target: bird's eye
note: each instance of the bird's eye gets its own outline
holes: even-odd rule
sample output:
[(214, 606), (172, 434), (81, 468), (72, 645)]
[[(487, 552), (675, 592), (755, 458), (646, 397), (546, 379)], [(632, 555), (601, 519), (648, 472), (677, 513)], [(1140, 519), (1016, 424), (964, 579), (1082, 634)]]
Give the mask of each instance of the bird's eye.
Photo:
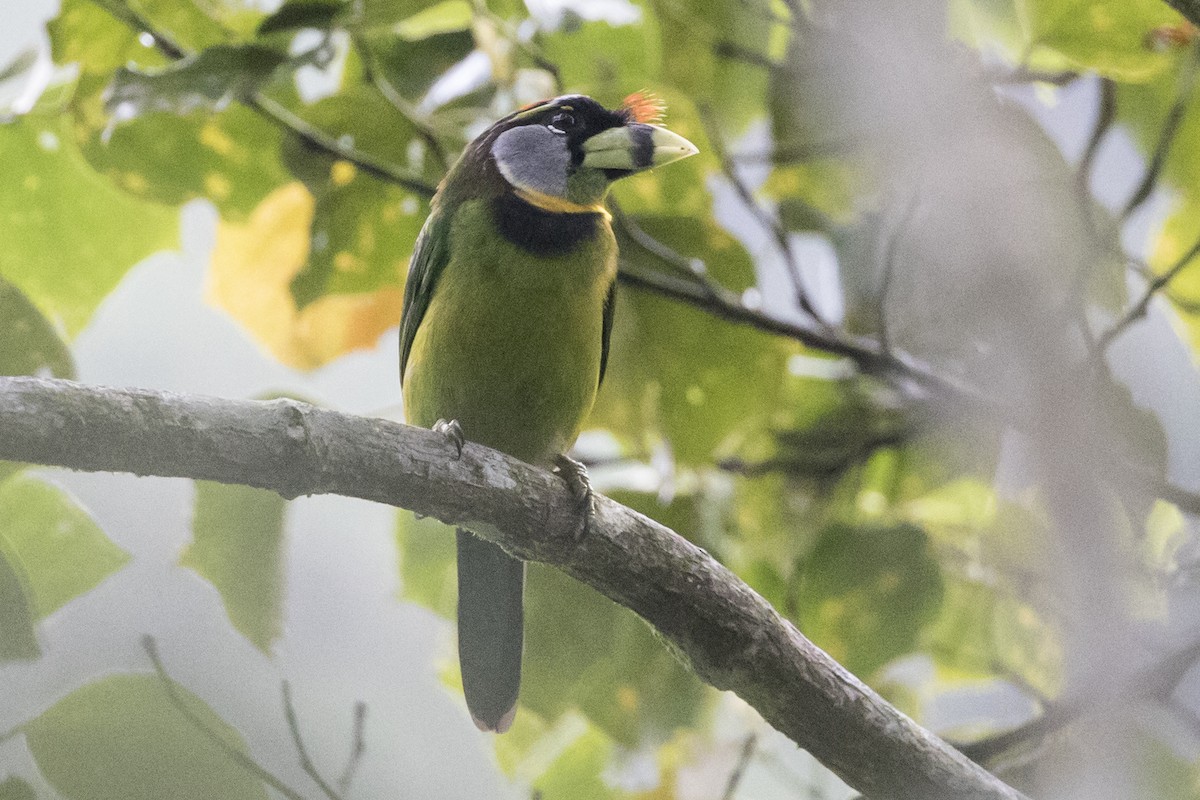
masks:
[(551, 130), (560, 134), (565, 134), (577, 126), (576, 119), (572, 114), (565, 112), (560, 112), (553, 116), (547, 126)]

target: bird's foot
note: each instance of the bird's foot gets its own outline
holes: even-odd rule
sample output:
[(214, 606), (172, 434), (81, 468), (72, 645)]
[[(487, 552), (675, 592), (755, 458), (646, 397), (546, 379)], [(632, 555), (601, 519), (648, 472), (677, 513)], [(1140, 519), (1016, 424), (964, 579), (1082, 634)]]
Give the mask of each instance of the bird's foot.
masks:
[(559, 455), (556, 460), (556, 470), (566, 483), (576, 500), (579, 508), (580, 516), (579, 524), (574, 537), (578, 540), (586, 536), (590, 529), (595, 508), (595, 495), (591, 485), (586, 466), (582, 463), (564, 455)]
[(445, 436), (449, 442), (456, 448), (455, 460), (461, 458), (462, 453), (465, 442), (465, 438), (462, 427), (458, 421), (454, 419), (448, 420), (444, 419), (440, 419), (433, 425), (432, 430)]

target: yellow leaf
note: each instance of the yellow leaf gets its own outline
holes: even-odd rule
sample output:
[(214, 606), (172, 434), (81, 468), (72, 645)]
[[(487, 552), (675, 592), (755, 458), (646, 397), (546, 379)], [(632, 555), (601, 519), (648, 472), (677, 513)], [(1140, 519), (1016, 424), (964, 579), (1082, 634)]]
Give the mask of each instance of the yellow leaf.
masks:
[(220, 222), (210, 265), (206, 299), (231, 315), (280, 362), (299, 369), (314, 369), (350, 351), (372, 347), (382, 333), (399, 322), (403, 296), (401, 287), (386, 287), (371, 293), (326, 295), (299, 311), (290, 291), (290, 283), (307, 261), (310, 249), (310, 228), (314, 211), (314, 198), (301, 183), (291, 183), (272, 192), (260, 203), (245, 223)]

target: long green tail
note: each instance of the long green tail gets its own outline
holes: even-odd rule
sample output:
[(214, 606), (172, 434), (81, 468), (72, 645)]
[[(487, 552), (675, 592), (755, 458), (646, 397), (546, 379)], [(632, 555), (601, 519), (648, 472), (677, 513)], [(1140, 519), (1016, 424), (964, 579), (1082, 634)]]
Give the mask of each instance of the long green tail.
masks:
[(523, 643), (523, 593), (525, 564), (500, 548), (460, 528), (457, 532), (458, 603), (458, 640), (462, 678), (467, 705), (474, 721), (480, 729), (504, 733), (512, 723), (519, 689)]

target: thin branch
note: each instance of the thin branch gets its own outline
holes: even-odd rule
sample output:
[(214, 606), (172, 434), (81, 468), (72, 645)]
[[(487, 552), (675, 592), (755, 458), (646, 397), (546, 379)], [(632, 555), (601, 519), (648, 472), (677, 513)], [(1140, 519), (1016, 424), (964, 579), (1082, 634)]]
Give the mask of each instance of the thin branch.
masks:
[(154, 638), (148, 635), (143, 637), (142, 644), (165, 691), (169, 700), (184, 717), (190, 725), (203, 735), (234, 764), (271, 787), (289, 800), (305, 800), (303, 796), (291, 788), (244, 753), (234, 747), (205, 723), (184, 700), (178, 693), (175, 682), (169, 677), (160, 658)]
[(1196, 80), (1197, 68), (1197, 54), (1200, 49), (1194, 46), (1186, 57), (1175, 100), (1165, 119), (1156, 144), (1146, 169), (1140, 182), (1119, 214), (1118, 219), (1123, 222), (1148, 199), (1156, 184), (1166, 161), (1188, 106)]
[(994, 84), (1011, 84), (1044, 83), (1056, 86), (1064, 86), (1082, 77), (1080, 72), (1073, 70), (1045, 71), (1033, 69), (1024, 63), (1013, 67), (984, 68), (985, 79)]
[[(276, 101), (260, 93), (252, 93), (239, 99), (245, 105), (308, 145), (335, 157), (350, 162), (365, 172), (383, 180), (391, 182), (426, 198), (434, 194), (436, 187), (419, 177), (377, 159), (353, 147), (342, 144), (337, 138), (311, 125)], [(157, 49), (169, 58), (179, 60), (189, 56), (188, 51), (176, 43), (171, 35), (156, 28), (150, 20), (128, 4), (114, 0), (93, 0), (96, 4), (133, 29), (150, 35)]]
[(548, 563), (639, 614), (664, 637), (703, 681), (738, 694), (770, 723), (861, 792), (890, 800), (992, 799), (1017, 800), (1022, 796), (911, 721), (815, 646), (753, 590), (703, 550), (672, 531), (607, 498), (597, 496), (588, 537), (577, 539), (578, 504), (558, 476), (468, 441), (457, 460), (445, 438), (432, 431), (320, 409), (291, 400), (235, 401), (144, 390), (120, 390), (38, 378), (0, 378), (0, 458), (80, 469), (192, 478), (250, 485), (293, 497), (304, 494), (338, 494), (402, 507), (472, 531), (525, 560)]
[(366, 75), (379, 93), (403, 116), (409, 121), (438, 161), (443, 171), (448, 170), (452, 162), (432, 125), (396, 88), (388, 77), (368, 43), (357, 36), (353, 36), (352, 41), (356, 50), (363, 59)]
[(1166, 655), (1148, 668), (1100, 687), (1092, 686), (1068, 699), (1048, 705), (1044, 714), (1027, 723), (1009, 731), (969, 743), (957, 744), (958, 749), (978, 763), (991, 765), (1006, 754), (1018, 748), (1035, 747), (1049, 735), (1089, 714), (1138, 700), (1169, 697), (1179, 683), (1200, 657), (1200, 639)]
[(1111, 127), (1116, 117), (1116, 82), (1110, 78), (1099, 78), (1100, 94), (1096, 117), (1092, 130), (1077, 169), (1077, 180), (1083, 196), (1089, 206), (1091, 203), (1089, 184), (1094, 164), (1101, 142)]
[(1160, 291), (1164, 290), (1200, 253), (1200, 237), (1196, 242), (1166, 271), (1156, 277), (1150, 282), (1137, 302), (1128, 310), (1124, 316), (1102, 334), (1097, 341), (1097, 349), (1100, 354), (1105, 353), (1114, 341), (1118, 337), (1136, 321), (1145, 317), (1153, 297)]
[(331, 787), (319, 772), (310, 757), (299, 729), (299, 725), (293, 701), (289, 681), (283, 680), (281, 688), (283, 702), (287, 724), (303, 770), (317, 785), (329, 800), (342, 800), (341, 796)]
[(351, 748), (346, 764), (338, 781), (339, 790), (344, 793), (348, 793), (365, 750), (365, 720), (367, 709), (365, 702), (360, 701), (355, 704), (354, 728)]
[(751, 733), (746, 738), (740, 750), (739, 756), (734, 768), (729, 777), (721, 800), (734, 800), (735, 795), (754, 754), (758, 738), (757, 733)]
[(793, 286), (797, 302), (802, 310), (824, 327), (829, 327), (811, 303), (804, 285), (802, 271), (791, 246), (787, 232), (777, 218), (760, 204), (750, 188), (741, 177), (736, 166), (730, 159), (710, 109), (702, 105), (699, 110), (711, 146), (720, 164), (723, 173), (746, 208), (773, 238), (777, 248), (784, 261), (789, 278)]

